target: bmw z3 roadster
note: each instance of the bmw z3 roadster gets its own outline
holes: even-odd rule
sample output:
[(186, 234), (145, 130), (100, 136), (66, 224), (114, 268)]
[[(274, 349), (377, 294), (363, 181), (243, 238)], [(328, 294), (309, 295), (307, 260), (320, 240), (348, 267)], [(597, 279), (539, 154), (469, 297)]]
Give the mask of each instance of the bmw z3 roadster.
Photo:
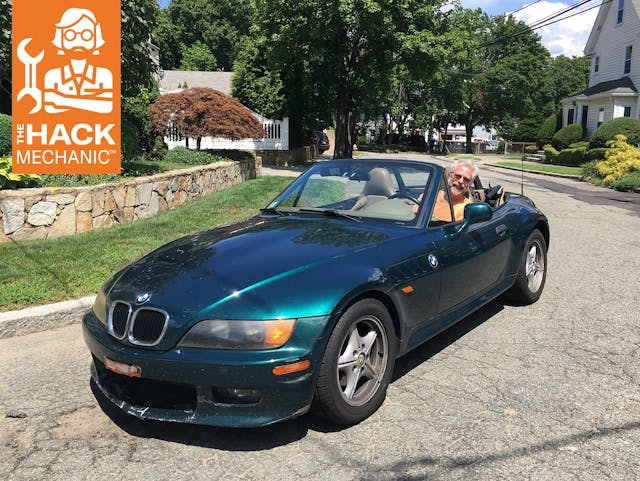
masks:
[(83, 317), (83, 334), (92, 356), (92, 379), (108, 399), (124, 411), (138, 418), (233, 427), (256, 427), (291, 418), (312, 410), (339, 424), (356, 424), (374, 413), (383, 403), (396, 359), (499, 296), (507, 296), (521, 305), (536, 302), (544, 289), (550, 230), (546, 218), (528, 197), (505, 192), (498, 186), (484, 189), (477, 178), (471, 186), (463, 220), (455, 220), (446, 168), (431, 163), (399, 160), (346, 160), (319, 162), (291, 184), (259, 214), (249, 220), (183, 237), (151, 252), (115, 274), (99, 291), (93, 308)]

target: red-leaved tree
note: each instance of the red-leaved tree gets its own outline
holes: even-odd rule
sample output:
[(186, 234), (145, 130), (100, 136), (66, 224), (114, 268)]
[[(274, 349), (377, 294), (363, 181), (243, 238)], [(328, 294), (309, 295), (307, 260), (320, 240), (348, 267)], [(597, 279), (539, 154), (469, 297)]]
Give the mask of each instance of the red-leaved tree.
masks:
[(198, 87), (159, 96), (150, 109), (149, 117), (154, 129), (161, 135), (165, 135), (168, 127), (173, 123), (187, 140), (187, 147), (189, 138), (196, 138), (198, 150), (202, 137), (210, 137), (237, 140), (249, 138), (261, 138), (265, 136), (263, 126), (251, 112), (235, 98), (214, 89), (202, 87)]

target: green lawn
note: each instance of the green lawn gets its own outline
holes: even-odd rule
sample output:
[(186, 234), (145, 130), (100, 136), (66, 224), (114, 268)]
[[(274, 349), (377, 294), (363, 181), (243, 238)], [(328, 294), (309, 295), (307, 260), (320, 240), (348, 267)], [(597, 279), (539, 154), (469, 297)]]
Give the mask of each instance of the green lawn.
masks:
[(515, 168), (519, 169), (523, 168), (527, 171), (539, 172), (543, 172), (573, 175), (581, 176), (581, 167), (573, 167), (544, 164), (539, 164), (515, 162), (496, 162), (496, 165), (501, 166)]
[(0, 271), (0, 311), (80, 297), (95, 293), (107, 278), (128, 263), (145, 253), (169, 241), (189, 233), (249, 218), (270, 202), (292, 179), (288, 177), (270, 176), (248, 181), (239, 185), (194, 201), (183, 206), (134, 223), (70, 237), (47, 240), (13, 242), (0, 244), (0, 257), (2, 264)]

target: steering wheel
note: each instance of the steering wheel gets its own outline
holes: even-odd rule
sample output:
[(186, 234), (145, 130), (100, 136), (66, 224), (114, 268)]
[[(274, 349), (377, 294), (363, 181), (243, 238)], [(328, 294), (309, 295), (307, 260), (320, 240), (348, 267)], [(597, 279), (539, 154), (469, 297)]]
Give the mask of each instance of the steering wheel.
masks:
[(420, 201), (414, 197), (407, 194), (403, 194), (399, 192), (387, 197), (390, 199), (400, 198), (409, 200), (415, 204), (420, 206)]

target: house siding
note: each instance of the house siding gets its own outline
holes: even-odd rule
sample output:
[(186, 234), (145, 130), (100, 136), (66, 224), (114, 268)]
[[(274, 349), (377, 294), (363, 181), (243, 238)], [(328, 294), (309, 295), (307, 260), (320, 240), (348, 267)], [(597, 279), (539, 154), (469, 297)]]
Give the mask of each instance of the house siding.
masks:
[(618, 79), (624, 76), (624, 70), (625, 50), (627, 46), (632, 46), (633, 50), (631, 69), (629, 76), (636, 86), (640, 85), (640, 0), (633, 1), (629, 0), (625, 1), (623, 22), (617, 25), (617, 0), (613, 0), (609, 8), (602, 28), (597, 38), (594, 51), (584, 53), (593, 57), (599, 57), (599, 71), (595, 74), (593, 66), (593, 59), (589, 83), (589, 87), (607, 81)]

